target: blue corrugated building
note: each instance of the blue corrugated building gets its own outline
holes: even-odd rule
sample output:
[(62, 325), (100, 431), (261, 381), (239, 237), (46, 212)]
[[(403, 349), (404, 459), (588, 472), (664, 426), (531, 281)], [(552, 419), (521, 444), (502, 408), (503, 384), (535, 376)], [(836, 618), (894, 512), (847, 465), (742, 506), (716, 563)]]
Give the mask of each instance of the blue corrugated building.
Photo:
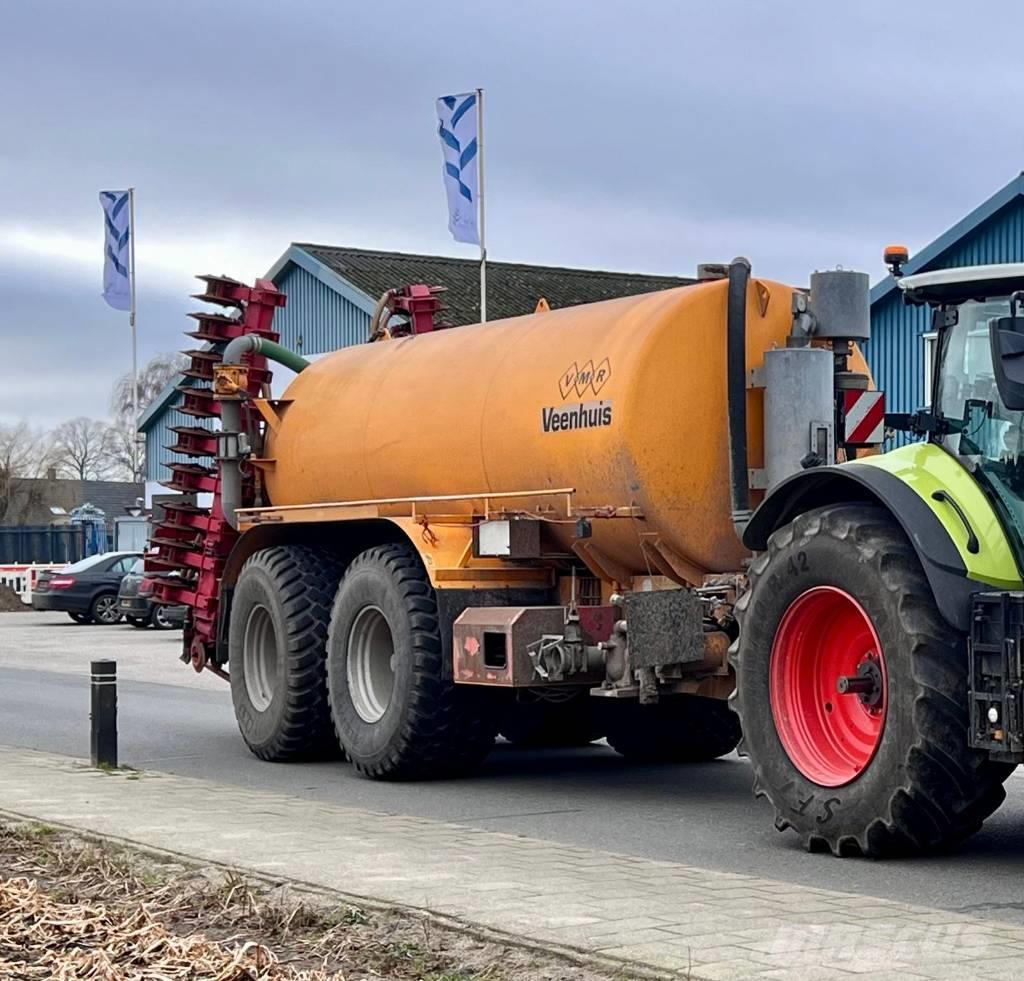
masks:
[[(935, 341), (928, 308), (905, 306), (894, 279), (889, 275), (871, 290), (872, 336), (865, 352), (878, 387), (886, 393), (888, 410), (898, 412), (912, 411), (927, 404), (930, 396), (924, 380), (930, 375)], [(1024, 261), (1024, 177), (1023, 173), (1011, 181), (947, 231), (911, 257), (903, 271), (908, 274), (953, 267)]]
[[(383, 291), (415, 282), (444, 286), (442, 321), (455, 326), (479, 322), (479, 266), (477, 260), (294, 243), (266, 275), (288, 296), (286, 306), (275, 314), (274, 324), (283, 345), (309, 358), (366, 341), (373, 309)], [(495, 262), (488, 262), (488, 311), (492, 320), (532, 313), (542, 297), (555, 309), (690, 284), (692, 279)], [(177, 386), (190, 383), (183, 376), (171, 382), (140, 418), (140, 431), (145, 435), (147, 455), (146, 503), (151, 506), (154, 497), (167, 493), (160, 483), (170, 477), (167, 463), (183, 459), (166, 448), (176, 441), (171, 427), (195, 425), (195, 420), (180, 411), (182, 395)], [(275, 391), (280, 392), (286, 379), (280, 367), (274, 366)]]

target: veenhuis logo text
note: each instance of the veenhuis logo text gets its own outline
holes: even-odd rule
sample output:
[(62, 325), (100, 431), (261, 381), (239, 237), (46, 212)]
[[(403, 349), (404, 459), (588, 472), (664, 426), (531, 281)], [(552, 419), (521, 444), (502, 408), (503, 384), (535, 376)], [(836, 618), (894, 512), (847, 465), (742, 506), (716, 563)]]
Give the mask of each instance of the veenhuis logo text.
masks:
[(589, 359), (581, 365), (574, 361), (561, 375), (558, 382), (559, 392), (564, 401), (574, 393), (580, 401), (542, 408), (542, 432), (547, 433), (611, 426), (613, 419), (612, 399), (594, 399), (583, 401), (587, 393), (597, 397), (611, 376), (610, 360), (606, 357), (595, 366), (594, 361)]

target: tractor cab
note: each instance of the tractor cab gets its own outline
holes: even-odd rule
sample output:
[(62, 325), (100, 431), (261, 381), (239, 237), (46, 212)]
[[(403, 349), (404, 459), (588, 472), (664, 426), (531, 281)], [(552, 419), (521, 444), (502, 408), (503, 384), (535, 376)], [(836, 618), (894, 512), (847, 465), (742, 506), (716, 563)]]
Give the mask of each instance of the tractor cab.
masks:
[(899, 427), (937, 443), (966, 466), (989, 497), (1010, 537), (1019, 564), (1024, 560), (1024, 264), (1005, 264), (946, 269), (906, 276), (898, 281), (907, 303), (930, 306), (936, 341), (928, 408), (892, 421)]

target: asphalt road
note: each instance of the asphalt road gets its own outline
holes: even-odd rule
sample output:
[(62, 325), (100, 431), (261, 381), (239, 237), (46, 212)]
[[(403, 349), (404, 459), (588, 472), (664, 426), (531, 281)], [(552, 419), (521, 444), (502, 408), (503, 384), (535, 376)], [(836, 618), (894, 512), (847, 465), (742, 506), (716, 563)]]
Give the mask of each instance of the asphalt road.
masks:
[(181, 635), (116, 627), (79, 627), (57, 614), (0, 614), (0, 743), (88, 757), (89, 660), (100, 656), (118, 660), (121, 763), (391, 813), (409, 814), (637, 855), (952, 909), (979, 916), (1024, 922), (1024, 774), (1010, 777), (1008, 800), (979, 834), (946, 856), (880, 862), (804, 853), (791, 837), (774, 831), (768, 805), (751, 797), (748, 766), (736, 757), (697, 766), (640, 766), (626, 763), (607, 747), (525, 753), (500, 743), (479, 774), (471, 779), (415, 784), (385, 784), (362, 780), (344, 763), (266, 764), (249, 755), (235, 727), (227, 685), (209, 674), (198, 676), (176, 660)]

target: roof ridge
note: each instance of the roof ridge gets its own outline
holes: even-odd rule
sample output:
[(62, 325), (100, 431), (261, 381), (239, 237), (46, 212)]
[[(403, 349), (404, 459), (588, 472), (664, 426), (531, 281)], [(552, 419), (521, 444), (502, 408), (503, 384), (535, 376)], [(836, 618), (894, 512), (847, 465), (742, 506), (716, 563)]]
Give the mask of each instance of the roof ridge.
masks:
[[(697, 278), (668, 274), (599, 269), (487, 259), (488, 267), (497, 266), (509, 269), (543, 270), (555, 272), (591, 276), (616, 277), (651, 280), (667, 280), (689, 283), (695, 282)], [(434, 262), (447, 262), (475, 266), (479, 265), (479, 259), (457, 256), (370, 249), (314, 243), (293, 242), (292, 246), (308, 251), (312, 249), (342, 253), (350, 253), (361, 256), (372, 256), (391, 259), (416, 260)]]

